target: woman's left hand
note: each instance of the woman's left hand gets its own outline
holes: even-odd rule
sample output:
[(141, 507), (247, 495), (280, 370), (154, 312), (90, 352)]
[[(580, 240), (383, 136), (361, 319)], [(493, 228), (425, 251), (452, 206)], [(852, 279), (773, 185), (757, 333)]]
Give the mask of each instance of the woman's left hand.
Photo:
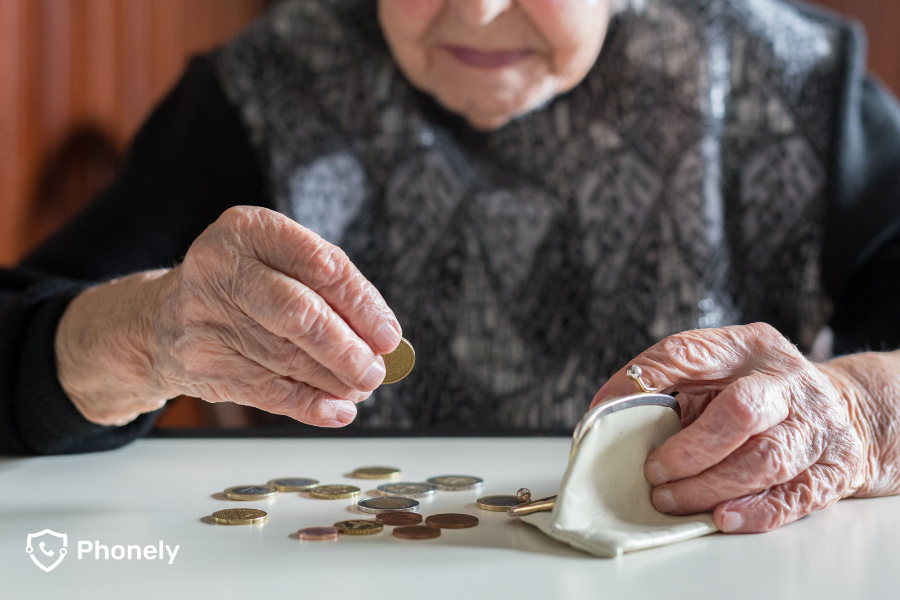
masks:
[[(665, 393), (678, 392), (683, 429), (650, 454), (643, 469), (648, 480), (655, 485), (652, 500), (659, 511), (680, 515), (714, 510), (714, 521), (721, 531), (746, 533), (772, 530), (855, 493), (866, 479), (868, 452), (864, 428), (855, 422), (854, 391), (846, 378), (830, 372), (829, 366), (812, 364), (773, 327), (763, 324), (690, 331), (668, 337), (629, 362), (642, 368), (644, 379)], [(610, 398), (639, 392), (635, 382), (626, 377), (624, 367), (598, 392), (591, 406)]]

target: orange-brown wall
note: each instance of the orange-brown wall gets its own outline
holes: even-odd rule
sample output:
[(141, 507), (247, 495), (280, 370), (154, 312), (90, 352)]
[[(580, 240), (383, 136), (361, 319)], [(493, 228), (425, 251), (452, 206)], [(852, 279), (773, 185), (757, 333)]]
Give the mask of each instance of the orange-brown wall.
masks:
[(210, 49), (235, 34), (261, 10), (266, 0), (0, 0), (0, 265), (13, 263), (32, 241), (24, 237), (22, 225), (34, 196), (38, 175), (47, 157), (56, 151), (72, 128), (88, 123), (99, 125), (120, 149), (124, 148), (155, 103), (174, 84), (190, 55)]

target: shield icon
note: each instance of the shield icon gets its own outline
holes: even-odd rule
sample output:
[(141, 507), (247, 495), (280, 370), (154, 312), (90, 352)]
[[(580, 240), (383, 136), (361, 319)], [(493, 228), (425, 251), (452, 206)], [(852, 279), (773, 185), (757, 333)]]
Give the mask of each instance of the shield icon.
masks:
[[(53, 570), (60, 563), (67, 553), (67, 534), (56, 533), (49, 528), (37, 533), (27, 534), (26, 551), (37, 566), (46, 572)], [(51, 536), (38, 542), (38, 547), (39, 553), (35, 553), (31, 542), (46, 535)], [(51, 549), (47, 549), (46, 545), (48, 541), (57, 546), (57, 550)], [(46, 566), (40, 561), (45, 560), (49, 563), (55, 556), (55, 561)], [(54, 538), (61, 540), (61, 547), (58, 547), (59, 543)], [(42, 555), (39, 559), (38, 554)]]

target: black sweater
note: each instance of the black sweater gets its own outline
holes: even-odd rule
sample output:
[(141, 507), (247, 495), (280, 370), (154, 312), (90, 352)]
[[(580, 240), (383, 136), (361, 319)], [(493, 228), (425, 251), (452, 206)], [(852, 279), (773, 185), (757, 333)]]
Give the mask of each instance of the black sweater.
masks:
[[(193, 60), (181, 82), (156, 110), (136, 138), (126, 162), (116, 181), (69, 223), (14, 269), (0, 270), (0, 452), (8, 454), (50, 454), (94, 451), (117, 447), (149, 431), (158, 413), (145, 414), (123, 427), (98, 426), (85, 420), (65, 395), (57, 379), (53, 341), (57, 324), (69, 301), (84, 288), (116, 276), (177, 264), (198, 234), (228, 208), (235, 205), (272, 206), (263, 175), (236, 110), (226, 99), (208, 58)], [(842, 127), (837, 134), (843, 185), (835, 196), (829, 235), (847, 240), (854, 250), (845, 255), (823, 257), (822, 271), (825, 277), (835, 269), (851, 273), (832, 322), (838, 352), (891, 349), (900, 346), (900, 110), (886, 90), (869, 79), (858, 78), (847, 91)], [(895, 223), (890, 235), (878, 239), (867, 238), (866, 216)]]

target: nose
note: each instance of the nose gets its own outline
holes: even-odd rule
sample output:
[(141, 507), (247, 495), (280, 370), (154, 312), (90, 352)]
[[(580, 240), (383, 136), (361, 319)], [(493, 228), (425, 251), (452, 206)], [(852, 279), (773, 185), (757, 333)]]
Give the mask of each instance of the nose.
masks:
[(473, 26), (483, 26), (493, 21), (496, 17), (510, 8), (515, 0), (455, 0), (455, 4), (458, 11), (467, 23)]

